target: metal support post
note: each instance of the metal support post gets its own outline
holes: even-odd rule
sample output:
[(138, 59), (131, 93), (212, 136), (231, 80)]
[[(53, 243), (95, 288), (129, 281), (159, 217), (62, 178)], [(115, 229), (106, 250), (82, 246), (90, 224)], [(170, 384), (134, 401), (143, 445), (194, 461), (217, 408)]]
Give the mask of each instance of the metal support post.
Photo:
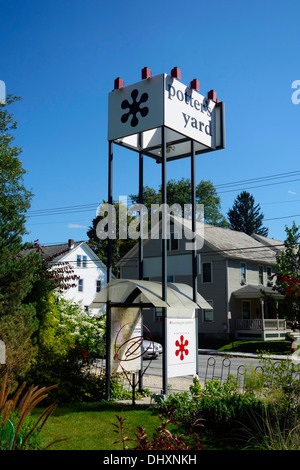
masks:
[[(191, 140), (191, 191), (192, 213), (192, 231), (194, 235), (192, 254), (192, 278), (193, 296), (193, 300), (196, 304), (197, 302), (197, 248), (196, 222), (196, 195), (195, 172), (195, 144), (194, 140)], [(195, 311), (196, 348), (196, 374), (198, 374), (198, 313), (199, 312)]]
[[(142, 207), (139, 213), (140, 217), (140, 227), (139, 250), (139, 280), (143, 280), (143, 216), (143, 212)], [(142, 205), (143, 203), (143, 156), (141, 146), (141, 134), (139, 134), (139, 146), (140, 150), (139, 155), (139, 204)], [(141, 363), (139, 373), (139, 391), (141, 392), (143, 388), (143, 359), (141, 355)], [(143, 325), (143, 311), (141, 308), (141, 325)], [(142, 336), (144, 331), (141, 331)]]
[[(166, 302), (167, 300), (167, 210), (166, 206), (167, 202), (166, 177), (166, 130), (163, 125), (161, 129), (162, 135), (162, 171), (161, 175), (162, 179), (162, 300)], [(167, 310), (165, 306), (162, 310), (163, 310), (163, 320), (162, 324), (163, 330), (163, 392), (166, 396), (168, 392), (167, 375)]]
[[(111, 374), (110, 365), (111, 353), (110, 349), (111, 333), (111, 309), (108, 301), (106, 307), (106, 400), (110, 400), (110, 372)], [(113, 198), (113, 142), (109, 140), (108, 165), (108, 203), (112, 208)], [(107, 283), (111, 282), (112, 264), (112, 241), (111, 237), (108, 237), (108, 251), (107, 274)], [(112, 217), (112, 211), (110, 211), (110, 217)], [(112, 221), (109, 222), (112, 223)]]

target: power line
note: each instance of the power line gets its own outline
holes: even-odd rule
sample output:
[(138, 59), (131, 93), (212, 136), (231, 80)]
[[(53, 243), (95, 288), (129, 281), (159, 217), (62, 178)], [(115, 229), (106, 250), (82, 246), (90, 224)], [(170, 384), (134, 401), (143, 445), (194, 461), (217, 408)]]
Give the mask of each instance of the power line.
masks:
[(258, 181), (263, 181), (271, 179), (276, 179), (284, 177), (289, 177), (300, 174), (300, 170), (296, 170), (296, 171), (271, 175), (263, 177), (258, 177), (250, 179), (243, 180), (239, 180), (234, 182), (219, 184), (220, 185), (215, 185), (215, 188), (222, 187), (230, 186), (243, 183), (251, 184), (250, 183)]
[[(46, 209), (34, 210), (28, 211), (28, 217), (33, 217), (47, 215), (52, 215), (70, 213), (75, 213), (84, 211), (89, 210), (93, 210), (99, 206), (99, 202), (97, 203), (92, 203), (79, 205), (65, 206)], [(215, 188), (224, 188), (232, 186), (238, 184), (250, 184), (254, 182), (265, 181), (276, 179), (284, 177), (289, 177), (293, 176), (300, 175), (300, 170), (295, 170), (297, 171), (290, 172), (271, 175), (267, 176), (248, 179), (214, 185)], [(276, 184), (281, 184), (289, 182), (299, 181), (300, 178), (287, 181), (281, 181), (273, 183), (260, 185), (255, 187), (268, 186)], [(243, 189), (246, 188), (236, 188), (226, 191), (218, 191), (221, 193)], [(135, 202), (131, 199), (127, 199), (128, 202)], [(114, 201), (115, 203), (120, 201)]]

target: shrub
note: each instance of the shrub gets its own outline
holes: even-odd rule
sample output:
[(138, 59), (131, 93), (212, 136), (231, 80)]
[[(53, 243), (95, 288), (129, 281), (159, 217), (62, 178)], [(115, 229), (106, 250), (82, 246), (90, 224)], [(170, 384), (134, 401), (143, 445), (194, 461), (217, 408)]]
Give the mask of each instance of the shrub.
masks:
[(239, 393), (235, 384), (230, 380), (222, 384), (218, 379), (207, 382), (202, 390), (199, 380), (195, 377), (193, 386), (190, 387), (190, 394), (186, 392), (174, 394), (170, 395), (164, 404), (174, 409), (174, 418), (179, 422), (187, 429), (196, 429), (195, 424), (202, 418), (205, 431), (212, 431), (216, 437), (221, 437), (239, 432), (241, 422), (248, 424), (250, 410), (260, 414), (264, 407), (263, 402), (252, 394), (243, 394)]
[(145, 451), (154, 450), (201, 450), (205, 447), (200, 444), (198, 435), (191, 430), (189, 432), (179, 435), (171, 433), (167, 427), (171, 424), (177, 423), (176, 422), (173, 417), (174, 410), (169, 407), (163, 406), (162, 413), (159, 417), (161, 425), (156, 428), (151, 438), (147, 434), (145, 429), (139, 426), (136, 429), (135, 438), (128, 438), (127, 433), (128, 429), (124, 425), (126, 419), (124, 419), (117, 415), (118, 424), (112, 424), (116, 429), (113, 431), (120, 436), (120, 440), (114, 442), (114, 444), (121, 443), (124, 450), (128, 450), (127, 443), (130, 442), (134, 443), (134, 450), (141, 450)]

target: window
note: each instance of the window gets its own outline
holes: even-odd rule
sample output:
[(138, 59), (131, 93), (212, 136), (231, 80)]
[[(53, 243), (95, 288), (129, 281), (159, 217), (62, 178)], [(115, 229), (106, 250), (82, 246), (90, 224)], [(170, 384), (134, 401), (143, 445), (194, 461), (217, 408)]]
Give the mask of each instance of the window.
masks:
[[(213, 321), (213, 308), (212, 310), (208, 309), (203, 309), (203, 322), (208, 323), (212, 323)], [(206, 302), (213, 307), (213, 301), (209, 300)]]
[(241, 263), (240, 268), (241, 272), (240, 270), (241, 276), (241, 283), (246, 283), (246, 265), (245, 263)]
[(202, 263), (202, 282), (204, 283), (208, 283), (212, 282), (212, 263), (210, 262), (206, 262)]
[(170, 234), (170, 237), (171, 238), (167, 239), (167, 250), (170, 251), (174, 251), (179, 249), (179, 242), (178, 238), (175, 238), (175, 235), (178, 236), (178, 234), (175, 234), (174, 232)]
[(101, 290), (101, 280), (96, 280), (96, 292), (100, 292)]
[(272, 280), (272, 272), (271, 267), (267, 267), (266, 269), (267, 273), (267, 279), (270, 283)]
[(81, 267), (81, 255), (77, 255), (77, 267)]
[(82, 261), (82, 265), (85, 269), (87, 266), (87, 257), (85, 256), (82, 257), (83, 263)]
[(259, 265), (258, 267), (259, 283), (259, 284), (263, 284), (263, 266)]
[(78, 282), (78, 290), (79, 292), (83, 292), (83, 279), (79, 279)]
[(163, 313), (162, 308), (155, 308), (155, 320), (162, 321), (162, 315)]
[(250, 301), (242, 301), (242, 318), (245, 319), (250, 319), (251, 309), (251, 305)]

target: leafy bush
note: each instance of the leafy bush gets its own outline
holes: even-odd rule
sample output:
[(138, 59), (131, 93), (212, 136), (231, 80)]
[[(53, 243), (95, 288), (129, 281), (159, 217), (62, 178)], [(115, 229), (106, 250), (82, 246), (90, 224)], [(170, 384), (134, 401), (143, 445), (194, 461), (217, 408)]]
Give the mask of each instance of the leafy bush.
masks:
[(201, 450), (205, 447), (200, 444), (199, 438), (197, 434), (191, 430), (183, 434), (172, 434), (168, 428), (166, 427), (177, 422), (173, 417), (175, 411), (169, 407), (164, 406), (161, 411), (163, 412), (159, 417), (161, 425), (157, 427), (151, 437), (148, 436), (146, 430), (140, 426), (136, 427), (135, 438), (129, 438), (127, 434), (128, 429), (124, 425), (126, 418), (124, 419), (117, 415), (118, 424), (112, 424), (116, 429), (113, 431), (120, 436), (120, 440), (114, 442), (114, 444), (121, 443), (124, 450), (128, 450), (127, 443), (130, 442), (134, 443), (134, 450), (141, 450), (145, 451), (154, 450)]
[(191, 428), (195, 429), (195, 425), (202, 417), (205, 431), (213, 430), (215, 436), (219, 437), (239, 431), (242, 422), (248, 423), (250, 410), (260, 413), (264, 407), (263, 402), (255, 397), (253, 394), (243, 394), (239, 393), (235, 384), (231, 380), (222, 384), (218, 379), (207, 382), (202, 390), (199, 380), (196, 377), (193, 384), (190, 388), (190, 394), (186, 392), (174, 394), (170, 395), (164, 404), (174, 409), (174, 418), (188, 429)]
[(95, 400), (104, 398), (104, 394), (99, 392), (103, 389), (103, 378), (89, 377), (86, 372), (86, 366), (93, 362), (95, 358), (100, 357), (103, 352), (104, 327), (103, 318), (88, 315), (80, 306), (50, 293), (39, 305), (40, 311), (40, 323), (37, 336), (38, 353), (32, 362), (31, 367), (26, 376), (27, 381), (31, 383), (44, 383), (48, 386), (54, 383), (59, 385), (58, 389), (52, 392), (48, 399), (55, 400), (59, 403), (73, 403), (77, 401), (84, 401), (93, 395)]

